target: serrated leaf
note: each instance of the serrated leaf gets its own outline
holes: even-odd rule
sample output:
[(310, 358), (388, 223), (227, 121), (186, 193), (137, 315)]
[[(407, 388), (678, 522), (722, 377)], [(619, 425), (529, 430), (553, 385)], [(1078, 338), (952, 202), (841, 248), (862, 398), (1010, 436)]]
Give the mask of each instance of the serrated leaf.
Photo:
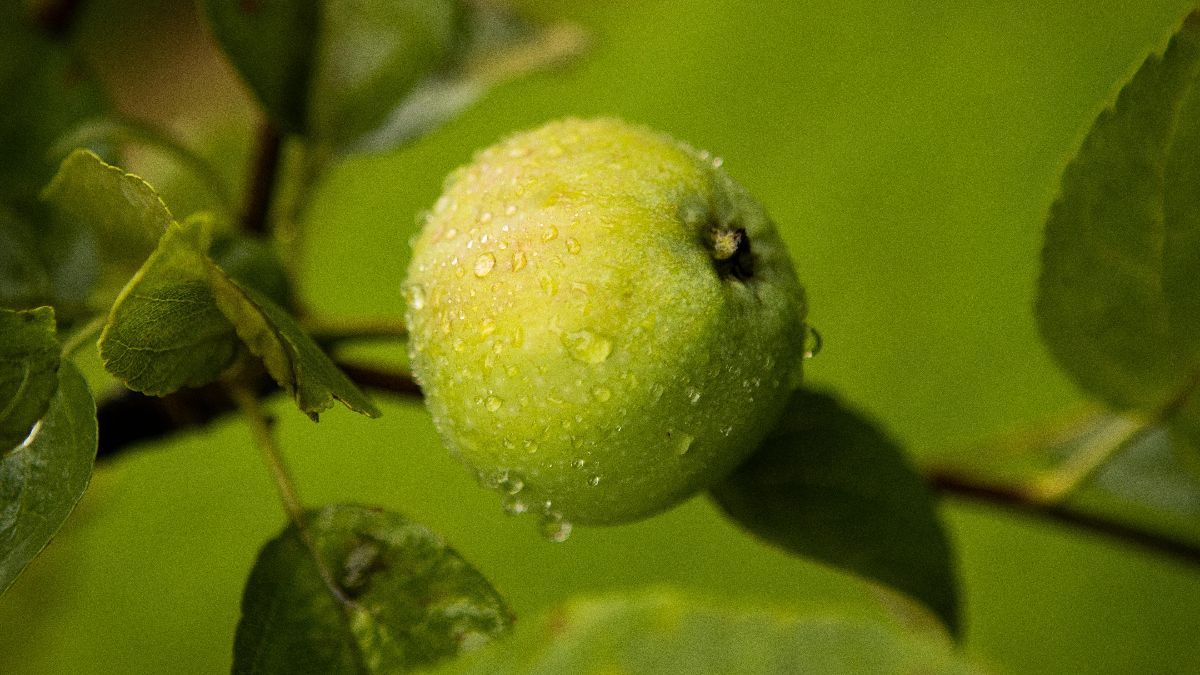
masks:
[(798, 390), (777, 427), (745, 464), (711, 490), (716, 501), (735, 521), (755, 535), (786, 550), (849, 571), (903, 593), (927, 606), (956, 633), (960, 625), (954, 557), (928, 488), (908, 462), (902, 450), (869, 421), (827, 394)]
[(1088, 449), (1115, 439), (1126, 439), (1108, 462), (1057, 502), (1039, 507), (1069, 520), (1087, 520), (1102, 529), (1124, 534), (1124, 539), (1161, 540), (1166, 548), (1179, 552), (1189, 549), (1200, 555), (1200, 472), (1188, 466), (1179, 442), (1164, 424), (1147, 424), (1145, 419), (1098, 409), (1050, 423), (1021, 435), (926, 458), (924, 471), (939, 482), (965, 485), (1000, 495), (1012, 495), (1022, 503), (1033, 503), (1044, 477), (1056, 475)]
[(56, 326), (54, 312), (49, 306), (27, 311), (12, 311), (0, 309), (0, 458), (26, 440), (37, 421), (43, 417), (58, 386), (58, 372), (60, 361), (60, 347), (56, 338)]
[(291, 3), (267, 1), (249, 3), (238, 0), (205, 0), (205, 7), (217, 40), (268, 112), (285, 131), (307, 135), (329, 145), (339, 145), (376, 126), (415, 84), (450, 61), (458, 38), (462, 4), (454, 0), (366, 0), (351, 3), (308, 0)]
[(100, 281), (102, 287), (119, 288), (146, 260), (173, 219), (168, 209), (152, 188), (139, 178), (106, 163), (89, 150), (77, 150), (67, 157), (42, 194), (52, 226), (70, 232), (88, 232), (98, 251), (103, 277)]
[(290, 315), (262, 293), (252, 288), (238, 284), (213, 264), (209, 276), (217, 304), (251, 352), (260, 358), (271, 375), (295, 400), (300, 409), (315, 420), (319, 413), (333, 406), (335, 401), (340, 401), (353, 411), (372, 417), (378, 417), (380, 412), (370, 399), (356, 387), (303, 330)]
[(809, 673), (825, 675), (896, 674), (916, 673), (949, 675), (985, 672), (957, 654), (944, 642), (925, 635), (911, 634), (888, 622), (830, 609), (798, 611), (741, 608), (692, 599), (675, 592), (662, 590), (631, 595), (575, 600), (533, 624), (522, 624), (512, 638), (443, 668), (438, 673), (505, 675), (557, 675), (561, 673), (654, 673), (658, 675), (709, 675), (743, 673)]
[(72, 364), (64, 362), (59, 369), (57, 389), (48, 410), (32, 436), (20, 447), (0, 461), (0, 592), (6, 590), (21, 571), (49, 542), (78, 502), (89, 482), (97, 446), (96, 405), (85, 381)]
[(79, 120), (102, 112), (105, 104), (100, 88), (63, 47), (48, 40), (34, 27), (20, 17), (0, 22), (0, 146), (4, 152), (4, 161), (0, 163), (0, 202), (21, 209), (36, 203), (38, 192), (52, 175), (61, 156), (52, 157), (49, 151), (57, 138)]
[(235, 643), (233, 672), (238, 674), (279, 673), (398, 673), (421, 669), (479, 646), (508, 630), (512, 620), (507, 606), (486, 579), (431, 531), (396, 514), (356, 505), (334, 505), (310, 514), (306, 526), (314, 547), (345, 599), (337, 599), (326, 586), (306, 544), (293, 525), (263, 548), (246, 585)]
[(106, 369), (132, 389), (151, 395), (161, 396), (185, 387), (199, 386), (216, 380), (237, 355), (239, 342), (232, 326), (217, 306), (209, 281), (211, 262), (204, 256), (209, 246), (209, 236), (202, 221), (190, 221), (182, 225), (171, 223), (156, 249), (124, 288), (113, 306), (99, 341), (99, 349)]
[(1079, 152), (1064, 173), (1061, 191), (1047, 222), (1037, 305), (1038, 324), (1052, 354), (1084, 390), (1108, 404), (1123, 409), (1156, 410), (1174, 398), (1197, 369), (1200, 298), (1193, 287), (1194, 263), (1200, 259), (1200, 238), (1196, 231), (1194, 182), (1200, 114), (1194, 90), (1200, 71), (1200, 12), (1188, 17), (1161, 57), (1151, 56), (1122, 90), (1114, 106), (1099, 116)]

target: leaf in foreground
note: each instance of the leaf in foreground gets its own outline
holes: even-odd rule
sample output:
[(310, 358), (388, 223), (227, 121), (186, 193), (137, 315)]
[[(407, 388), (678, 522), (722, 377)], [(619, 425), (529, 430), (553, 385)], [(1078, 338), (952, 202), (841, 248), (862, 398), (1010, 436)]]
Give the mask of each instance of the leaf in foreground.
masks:
[(723, 482), (712, 488), (712, 495), (724, 511), (749, 532), (781, 548), (851, 572), (901, 592), (929, 607), (954, 633), (958, 630), (958, 599), (954, 557), (931, 494), (921, 478), (910, 465), (902, 450), (873, 424), (829, 395), (800, 390), (794, 396), (780, 423), (751, 458)]
[(54, 312), (49, 306), (27, 311), (12, 311), (0, 309), (0, 458), (25, 440), (36, 423), (45, 414), (58, 387), (58, 376), (60, 347), (57, 341)]
[(21, 571), (49, 542), (78, 502), (89, 482), (97, 448), (97, 429), (95, 404), (87, 384), (74, 366), (67, 362), (58, 369), (58, 387), (47, 412), (29, 440), (0, 461), (0, 592), (6, 590)]
[(1058, 361), (1086, 392), (1118, 409), (1156, 410), (1176, 398), (1200, 367), (1200, 287), (1195, 282), (1196, 263), (1200, 261), (1200, 196), (1194, 179), (1200, 174), (1200, 50), (1200, 12), (1190, 14), (1161, 57), (1151, 55), (1121, 92), (1113, 107), (1101, 114), (1063, 177), (1061, 192), (1047, 220), (1036, 312), (1043, 338)]
[(573, 601), (537, 622), (521, 625), (511, 638), (458, 662), (447, 664), (439, 673), (503, 675), (557, 675), (563, 673), (653, 673), (661, 675), (711, 675), (737, 673), (818, 673), (822, 675), (905, 674), (950, 675), (983, 672), (955, 653), (945, 641), (931, 638), (928, 634), (911, 634), (888, 622), (829, 609), (804, 612), (727, 607), (691, 599), (671, 591), (654, 591), (625, 597), (615, 596)]
[(209, 262), (203, 253), (209, 246), (202, 222), (192, 221), (183, 225), (171, 224), (154, 252), (126, 286), (113, 306), (99, 342), (99, 349), (106, 369), (132, 389), (151, 395), (165, 395), (182, 387), (199, 386), (216, 380), (237, 355), (238, 341), (232, 326), (218, 308), (209, 283)]
[(512, 621), (508, 608), (486, 579), (428, 529), (391, 512), (354, 505), (335, 505), (310, 513), (307, 527), (317, 551), (346, 600), (335, 599), (323, 581), (310, 552), (293, 525), (262, 549), (244, 593), (234, 652), (234, 673), (397, 673), (423, 668), (477, 647), (508, 631)]

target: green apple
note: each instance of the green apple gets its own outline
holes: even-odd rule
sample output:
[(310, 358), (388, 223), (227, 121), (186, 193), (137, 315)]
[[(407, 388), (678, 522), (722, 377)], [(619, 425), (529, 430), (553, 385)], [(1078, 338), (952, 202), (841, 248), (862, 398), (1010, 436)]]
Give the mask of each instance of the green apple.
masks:
[(776, 422), (800, 376), (805, 340), (806, 298), (784, 245), (762, 206), (720, 168), (720, 160), (651, 130), (614, 119), (566, 119), (512, 137), (479, 153), (471, 164), (453, 171), (416, 241), (406, 283), (411, 362), (438, 431), (449, 448), (477, 472), (483, 482), (502, 492), (509, 511), (540, 514), (550, 537), (564, 538), (570, 522), (601, 524), (628, 522), (664, 510), (719, 480), (750, 454)]

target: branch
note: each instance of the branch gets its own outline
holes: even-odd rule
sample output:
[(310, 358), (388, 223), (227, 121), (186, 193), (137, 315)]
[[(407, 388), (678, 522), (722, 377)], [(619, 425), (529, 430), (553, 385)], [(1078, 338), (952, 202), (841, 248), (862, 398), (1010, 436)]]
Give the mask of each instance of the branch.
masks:
[[(202, 428), (239, 408), (225, 387), (214, 383), (196, 388), (184, 389), (164, 397), (150, 397), (130, 390), (100, 404), (97, 411), (99, 434), (98, 460), (107, 460), (122, 454), (140, 444), (164, 439), (184, 431)], [(349, 377), (363, 388), (410, 399), (420, 396), (420, 390), (409, 374), (369, 366), (338, 363)], [(254, 380), (252, 388), (259, 397), (266, 397), (280, 390), (270, 377), (264, 373)]]
[(978, 481), (959, 474), (934, 470), (926, 474), (926, 479), (935, 490), (943, 495), (966, 499), (1003, 508), (1013, 512), (1086, 530), (1126, 542), (1147, 550), (1167, 555), (1193, 565), (1200, 565), (1200, 546), (1146, 531), (1117, 522), (1071, 509), (1061, 504), (1048, 504), (1034, 501), (1022, 490), (1000, 485)]
[(244, 230), (250, 233), (262, 235), (267, 234), (269, 229), (268, 220), (278, 181), (278, 176), (281, 163), (283, 139), (279, 131), (270, 120), (263, 122), (259, 130), (256, 149), (252, 161), (249, 184), (246, 193), (246, 199), (242, 217), (242, 225)]
[(48, 0), (37, 6), (34, 16), (35, 21), (49, 35), (54, 38), (63, 38), (70, 32), (78, 15), (82, 0)]

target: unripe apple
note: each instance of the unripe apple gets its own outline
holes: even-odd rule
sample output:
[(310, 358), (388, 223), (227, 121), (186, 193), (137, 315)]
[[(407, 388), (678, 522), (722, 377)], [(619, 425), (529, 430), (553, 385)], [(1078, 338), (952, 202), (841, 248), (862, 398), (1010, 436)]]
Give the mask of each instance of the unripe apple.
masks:
[(666, 509), (723, 477), (752, 451), (777, 420), (799, 378), (804, 349), (806, 300), (785, 247), (762, 206), (720, 168), (720, 161), (658, 133), (614, 119), (567, 119), (515, 136), (479, 153), (472, 163), (453, 172), (416, 241), (406, 284), (411, 361), (435, 424), (446, 445), (504, 497), (508, 510), (542, 515), (549, 537), (564, 538), (571, 521), (598, 525), (631, 521)]

